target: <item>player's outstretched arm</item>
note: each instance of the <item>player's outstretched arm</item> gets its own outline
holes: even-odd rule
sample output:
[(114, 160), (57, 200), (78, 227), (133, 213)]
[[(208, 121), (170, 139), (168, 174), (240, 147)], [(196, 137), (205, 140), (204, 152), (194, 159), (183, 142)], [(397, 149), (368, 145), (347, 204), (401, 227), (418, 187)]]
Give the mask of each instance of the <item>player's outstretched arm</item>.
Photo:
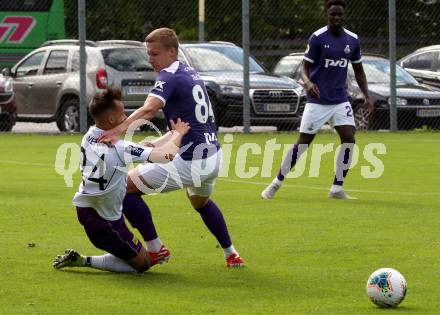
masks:
[(310, 78), (310, 67), (311, 63), (304, 59), (301, 65), (301, 76), (304, 83), (306, 89), (309, 95), (315, 98), (320, 98), (320, 92), (318, 86), (311, 81)]
[(169, 131), (160, 137), (151, 141), (138, 143), (142, 146), (151, 147), (159, 147), (168, 142), (173, 134), (173, 131)]
[(179, 151), (182, 139), (185, 134), (189, 131), (190, 127), (188, 123), (182, 121), (178, 117), (176, 124), (171, 119), (170, 124), (172, 129), (171, 134), (167, 142), (160, 146), (154, 148), (149, 157), (149, 160), (154, 163), (166, 163), (172, 160)]
[(98, 140), (100, 142), (115, 144), (122, 133), (126, 131), (131, 124), (137, 120), (142, 119), (150, 121), (163, 106), (164, 105), (163, 101), (156, 97), (148, 96), (143, 106), (139, 108), (134, 112), (123, 122), (119, 125), (112, 129), (104, 131)]

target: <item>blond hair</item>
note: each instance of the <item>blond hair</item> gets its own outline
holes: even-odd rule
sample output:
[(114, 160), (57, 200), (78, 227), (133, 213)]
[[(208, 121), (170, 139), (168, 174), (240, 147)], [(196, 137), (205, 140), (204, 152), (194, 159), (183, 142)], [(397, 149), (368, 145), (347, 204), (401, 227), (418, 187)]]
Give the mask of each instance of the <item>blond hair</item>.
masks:
[(169, 28), (158, 28), (149, 33), (145, 39), (145, 43), (150, 43), (157, 42), (167, 49), (174, 48), (178, 51), (179, 43), (178, 38), (174, 30)]

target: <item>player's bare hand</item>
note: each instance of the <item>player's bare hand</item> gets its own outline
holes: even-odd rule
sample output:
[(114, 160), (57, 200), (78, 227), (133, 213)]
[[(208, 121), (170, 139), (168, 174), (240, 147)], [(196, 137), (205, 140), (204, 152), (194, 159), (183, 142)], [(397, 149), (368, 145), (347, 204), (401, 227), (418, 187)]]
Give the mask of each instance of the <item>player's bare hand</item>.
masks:
[(370, 98), (366, 98), (364, 102), (364, 108), (366, 111), (368, 116), (369, 116), (373, 113), (375, 109), (372, 101)]
[(307, 91), (310, 96), (319, 99), (320, 97), (320, 93), (319, 89), (317, 85), (310, 81), (305, 84), (305, 86)]
[(181, 134), (184, 135), (189, 131), (191, 127), (190, 127), (189, 123), (183, 121), (179, 118), (178, 117), (176, 122), (173, 121), (175, 120), (170, 120), (170, 125), (172, 130), (175, 130)]
[(115, 128), (108, 130), (104, 131), (98, 139), (98, 142), (107, 144), (108, 146), (112, 146), (118, 141), (120, 133), (116, 128)]

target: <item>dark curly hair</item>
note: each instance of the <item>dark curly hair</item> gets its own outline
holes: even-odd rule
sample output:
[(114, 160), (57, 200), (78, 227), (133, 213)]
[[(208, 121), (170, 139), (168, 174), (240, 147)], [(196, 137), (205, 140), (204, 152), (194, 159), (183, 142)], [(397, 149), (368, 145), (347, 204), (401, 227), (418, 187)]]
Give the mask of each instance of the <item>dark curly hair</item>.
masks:
[(331, 6), (335, 5), (342, 6), (345, 10), (346, 4), (347, 3), (343, 0), (327, 0), (326, 3), (325, 7), (327, 11)]

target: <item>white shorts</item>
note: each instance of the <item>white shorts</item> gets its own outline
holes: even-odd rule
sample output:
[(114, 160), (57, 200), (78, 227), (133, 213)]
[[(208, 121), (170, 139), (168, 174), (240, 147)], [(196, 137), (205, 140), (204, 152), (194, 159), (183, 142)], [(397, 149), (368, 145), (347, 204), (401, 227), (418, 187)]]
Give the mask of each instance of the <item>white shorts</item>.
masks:
[(209, 157), (204, 159), (188, 161), (184, 160), (178, 155), (171, 162), (164, 164), (142, 164), (136, 167), (145, 183), (151, 188), (146, 187), (139, 179), (131, 178), (138, 189), (147, 194), (168, 192), (185, 188), (190, 196), (197, 195), (195, 196), (209, 197), (213, 192), (215, 181), (219, 173), (222, 159), (222, 149)]
[(323, 105), (311, 103), (306, 103), (303, 115), (301, 120), (300, 131), (302, 133), (312, 134), (316, 134), (321, 128), (325, 123), (329, 122), (332, 127), (344, 125), (350, 125), (355, 126), (352, 107), (349, 102), (345, 102), (340, 104), (334, 105)]

